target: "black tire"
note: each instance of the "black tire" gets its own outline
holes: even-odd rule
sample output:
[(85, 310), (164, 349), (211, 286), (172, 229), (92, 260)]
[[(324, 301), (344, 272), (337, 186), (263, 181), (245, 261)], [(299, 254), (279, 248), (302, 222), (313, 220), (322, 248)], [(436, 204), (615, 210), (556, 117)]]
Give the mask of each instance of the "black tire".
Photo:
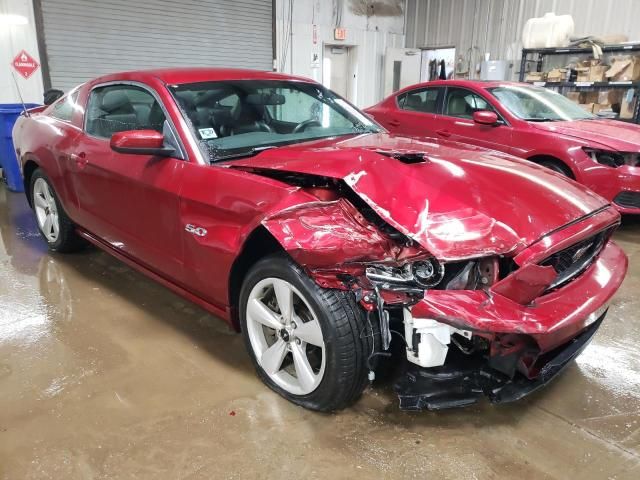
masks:
[[(258, 375), (267, 386), (291, 402), (312, 410), (328, 412), (342, 409), (352, 404), (358, 399), (368, 383), (368, 373), (367, 360), (375, 343), (379, 342), (376, 325), (377, 320), (374, 314), (370, 318), (374, 334), (363, 310), (358, 306), (352, 293), (338, 290), (323, 289), (312, 280), (285, 254), (274, 254), (260, 260), (252, 267), (245, 277), (240, 294), (240, 302), (239, 306), (240, 322), (245, 344)], [(258, 363), (247, 332), (247, 302), (251, 291), (258, 282), (271, 277), (282, 279), (293, 285), (305, 298), (318, 317), (325, 344), (325, 369), (323, 378), (315, 390), (305, 395), (295, 395), (288, 392), (275, 383)]]
[(38, 168), (33, 173), (30, 180), (30, 188), (29, 192), (32, 205), (35, 211), (34, 187), (37, 180), (41, 179), (45, 181), (55, 202), (58, 214), (59, 228), (59, 233), (55, 241), (49, 241), (38, 223), (38, 228), (50, 251), (62, 253), (71, 253), (84, 249), (87, 244), (85, 240), (78, 236), (75, 225), (67, 215), (50, 181), (42, 169)]
[(572, 173), (570, 169), (565, 165), (559, 161), (549, 160), (542, 160), (539, 164), (562, 175), (572, 179), (574, 178)]

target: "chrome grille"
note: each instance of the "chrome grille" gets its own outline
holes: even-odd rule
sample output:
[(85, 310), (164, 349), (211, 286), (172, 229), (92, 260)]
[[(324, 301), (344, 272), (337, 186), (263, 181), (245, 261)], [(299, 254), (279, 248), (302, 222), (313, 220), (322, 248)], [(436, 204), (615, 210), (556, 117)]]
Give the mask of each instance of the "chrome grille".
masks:
[(545, 266), (552, 266), (557, 274), (556, 278), (548, 288), (547, 291), (557, 288), (561, 286), (584, 272), (593, 262), (599, 254), (604, 246), (610, 234), (609, 229), (602, 232), (553, 254), (539, 264)]

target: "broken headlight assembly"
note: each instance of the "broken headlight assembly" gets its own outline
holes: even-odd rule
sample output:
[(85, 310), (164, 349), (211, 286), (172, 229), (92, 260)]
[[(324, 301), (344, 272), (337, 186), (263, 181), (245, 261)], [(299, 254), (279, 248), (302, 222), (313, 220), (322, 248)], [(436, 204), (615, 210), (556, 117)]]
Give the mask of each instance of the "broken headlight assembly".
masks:
[(611, 151), (588, 148), (583, 148), (584, 152), (593, 160), (600, 164), (615, 168), (623, 166), (631, 166), (633, 167), (640, 166), (640, 153)]
[(489, 257), (461, 262), (455, 262), (444, 264), (433, 258), (413, 262), (400, 266), (392, 266), (380, 264), (368, 266), (365, 271), (367, 279), (379, 289), (393, 291), (401, 291), (411, 293), (421, 293), (425, 290), (432, 289), (459, 290), (473, 290), (488, 287), (498, 280), (499, 264), (497, 257)]
[[(452, 290), (473, 290), (487, 288), (499, 279), (500, 261), (497, 257), (488, 257), (444, 264), (433, 258), (423, 259), (397, 266), (378, 264), (369, 265), (365, 271), (366, 277), (373, 286), (379, 319), (383, 351), (388, 349), (391, 341), (390, 317), (380, 290), (405, 293), (415, 298), (421, 298), (428, 289)], [(457, 342), (453, 336), (457, 334), (461, 341), (470, 341), (472, 332), (455, 329), (434, 319), (415, 319), (411, 316), (410, 301), (404, 307), (405, 342), (407, 342), (407, 357), (409, 361), (423, 367), (442, 365), (450, 342), (454, 342), (464, 352), (466, 348)], [(372, 356), (382, 354), (374, 352)], [(375, 375), (371, 372), (370, 377)]]
[(445, 272), (445, 266), (433, 258), (405, 264), (400, 267), (384, 265), (380, 264), (367, 267), (365, 272), (368, 280), (374, 285), (383, 290), (398, 291), (420, 292), (426, 289), (436, 287), (443, 279)]

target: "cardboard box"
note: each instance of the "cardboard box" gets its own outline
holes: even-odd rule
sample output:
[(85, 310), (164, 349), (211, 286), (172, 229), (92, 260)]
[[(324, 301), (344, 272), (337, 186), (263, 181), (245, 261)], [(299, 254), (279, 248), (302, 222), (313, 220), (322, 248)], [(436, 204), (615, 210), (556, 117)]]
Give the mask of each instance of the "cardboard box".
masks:
[(634, 89), (627, 89), (622, 99), (620, 106), (620, 119), (632, 119), (634, 116), (635, 108), (637, 100), (637, 96)]
[(599, 103), (599, 98), (600, 96), (598, 91), (588, 91), (586, 92), (581, 92), (581, 103), (587, 104), (592, 103)]
[(581, 93), (577, 91), (571, 91), (573, 92), (568, 92), (565, 94), (566, 98), (576, 103), (581, 103), (580, 101), (581, 97)]
[(589, 74), (590, 68), (588, 67), (576, 67), (577, 75), (576, 81), (579, 82), (588, 82), (589, 80)]
[(589, 72), (589, 81), (594, 82), (602, 82), (606, 81), (606, 75), (605, 77), (606, 71), (610, 68), (605, 65), (596, 65), (590, 67)]
[(576, 82), (601, 82), (606, 81), (605, 74), (609, 67), (601, 64), (600, 60), (591, 59), (580, 63), (576, 68), (577, 74)]
[(578, 105), (581, 107), (585, 110), (589, 112), (593, 113), (595, 103), (585, 103)]
[(610, 92), (612, 91), (605, 89), (601, 90), (599, 90), (598, 93), (597, 103), (602, 104), (606, 104), (610, 103), (609, 100)]
[(594, 104), (592, 111), (592, 113), (596, 114), (604, 110), (611, 110), (611, 105), (609, 104), (605, 104), (597, 103), (599, 104)]
[(526, 75), (525, 80), (525, 82), (541, 82), (545, 81), (546, 74), (543, 72), (530, 72)]
[(621, 104), (625, 91), (623, 89), (618, 88), (614, 89), (608, 90), (608, 96), (606, 104), (607, 103), (613, 105), (617, 104)]
[(636, 56), (625, 55), (623, 56), (615, 57), (611, 66), (605, 73), (606, 78), (610, 81), (633, 81), (640, 80), (640, 59)]
[(565, 69), (553, 69), (547, 73), (546, 80), (548, 82), (562, 82), (566, 80), (566, 76), (567, 70)]

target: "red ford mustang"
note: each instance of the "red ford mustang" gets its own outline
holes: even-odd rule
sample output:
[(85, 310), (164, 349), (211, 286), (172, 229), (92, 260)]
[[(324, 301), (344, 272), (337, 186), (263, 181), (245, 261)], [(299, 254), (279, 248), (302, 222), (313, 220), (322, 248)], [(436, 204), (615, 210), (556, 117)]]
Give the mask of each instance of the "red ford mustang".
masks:
[(269, 73), (235, 70), (192, 69), (124, 73), (102, 77), (78, 87), (49, 107), (37, 108), (19, 119), (13, 132), (27, 193), (43, 236), (53, 252), (71, 252), (90, 242), (219, 316), (242, 332), (259, 376), (272, 389), (298, 405), (325, 411), (342, 408), (356, 400), (384, 360), (401, 365), (395, 385), (403, 409), (441, 408), (470, 404), (485, 396), (494, 402), (514, 401), (549, 381), (586, 346), (603, 320), (609, 302), (625, 277), (627, 258), (610, 238), (620, 214), (602, 198), (549, 170), (514, 157), (445, 141), (427, 142), (390, 135), (346, 101), (310, 80)]
[(528, 159), (576, 180), (612, 202), (621, 213), (640, 214), (640, 126), (615, 120), (600, 119), (564, 97), (550, 90), (521, 83), (465, 81), (436, 81), (416, 85), (403, 89), (366, 111), (393, 133), (414, 136), (442, 137), (496, 150)]

